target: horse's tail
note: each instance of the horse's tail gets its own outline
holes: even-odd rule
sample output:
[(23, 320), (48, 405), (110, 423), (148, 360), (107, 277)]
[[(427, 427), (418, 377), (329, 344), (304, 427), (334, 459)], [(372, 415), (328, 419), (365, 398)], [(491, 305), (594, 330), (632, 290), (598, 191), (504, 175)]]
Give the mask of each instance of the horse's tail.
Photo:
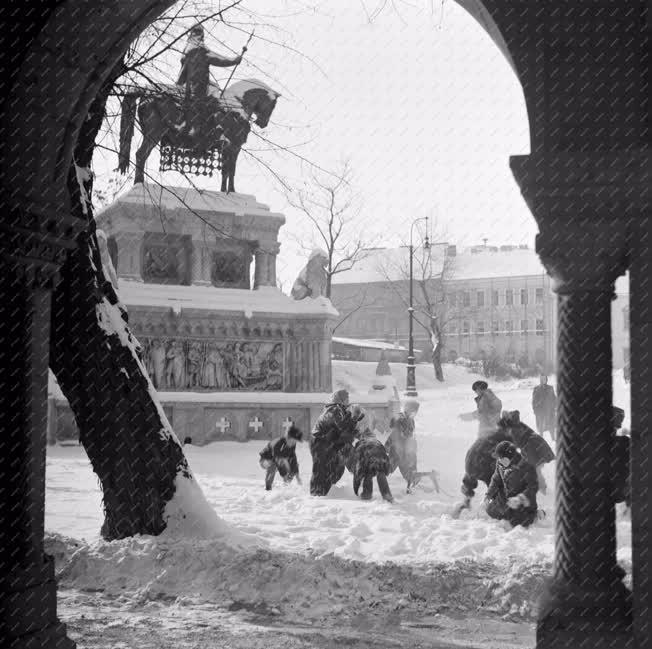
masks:
[(118, 169), (123, 175), (128, 171), (131, 146), (131, 142), (134, 134), (135, 122), (138, 100), (140, 96), (140, 92), (130, 92), (125, 95), (122, 102), (120, 129), (119, 156)]

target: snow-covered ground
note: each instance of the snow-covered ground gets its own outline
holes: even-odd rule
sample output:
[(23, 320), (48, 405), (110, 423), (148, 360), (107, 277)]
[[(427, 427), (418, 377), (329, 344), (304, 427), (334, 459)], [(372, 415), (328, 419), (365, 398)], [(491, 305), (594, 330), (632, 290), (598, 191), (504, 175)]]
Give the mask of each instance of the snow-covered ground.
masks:
[[(50, 533), (47, 548), (57, 556), (62, 586), (130, 597), (135, 602), (164, 598), (246, 607), (254, 606), (289, 620), (323, 620), (336, 614), (343, 619), (362, 614), (387, 615), (398, 610), (409, 617), (453, 608), (498, 613), (531, 621), (553, 554), (554, 466), (544, 469), (550, 491), (539, 500), (548, 517), (529, 528), (510, 529), (486, 516), (481, 507), (485, 487), (480, 485), (472, 508), (455, 521), (449, 514), (458, 499), (465, 452), (476, 436), (476, 423), (459, 421), (458, 414), (474, 410), (471, 384), (477, 377), (460, 367), (445, 366), (446, 383), (436, 384), (429, 365), (419, 365), (417, 375), (421, 409), (417, 419), (420, 470), (438, 470), (441, 493), (434, 492), (426, 478), (414, 495), (405, 494), (404, 484), (398, 472), (389, 481), (397, 502), (388, 505), (375, 493), (372, 503), (355, 498), (348, 473), (326, 498), (312, 498), (308, 492), (311, 461), (306, 444), (298, 450), (303, 485), (276, 486), (272, 492), (263, 491), (263, 473), (256, 461), (262, 442), (223, 442), (204, 447), (185, 447), (189, 463), (210, 504), (230, 527), (250, 535), (250, 548), (236, 548), (228, 539), (202, 540), (142, 537), (107, 544), (98, 539), (102, 516), (99, 484), (81, 447), (50, 447), (47, 462), (46, 528)], [(535, 378), (492, 385), (506, 410), (520, 409), (522, 419), (532, 425), (531, 394)], [(333, 385), (364, 393), (373, 382), (375, 364), (335, 361)], [(629, 520), (618, 519), (618, 558), (629, 573), (631, 552)], [(614, 374), (614, 403), (629, 411), (629, 393), (620, 373)], [(399, 385), (404, 382), (404, 366), (391, 366)]]

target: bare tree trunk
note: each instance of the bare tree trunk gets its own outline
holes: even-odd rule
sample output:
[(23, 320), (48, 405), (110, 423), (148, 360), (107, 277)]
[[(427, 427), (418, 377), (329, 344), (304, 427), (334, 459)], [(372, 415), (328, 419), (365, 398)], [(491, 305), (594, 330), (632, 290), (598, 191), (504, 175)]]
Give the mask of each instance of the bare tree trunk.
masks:
[(430, 322), (430, 326), (431, 340), (433, 345), (432, 358), (435, 376), (438, 381), (444, 382), (443, 370), (441, 360), (441, 350), (442, 348), (441, 333), (436, 317), (431, 317)]
[[(128, 329), (126, 312), (121, 308), (111, 285), (104, 276), (90, 202), (91, 180), (88, 172), (96, 136), (104, 114), (106, 100), (112, 84), (120, 71), (116, 71), (92, 106), (79, 138), (67, 188), (73, 213), (88, 220), (88, 230), (78, 238), (79, 247), (70, 253), (61, 270), (61, 279), (54, 291), (52, 305), (50, 365), (73, 411), (80, 433), (80, 440), (100, 481), (103, 492), (105, 519), (101, 532), (105, 539), (116, 539), (138, 534), (159, 535), (173, 519), (190, 518), (186, 523), (195, 524), (192, 513), (183, 511), (178, 499), (170, 506), (175, 494), (201, 517), (204, 530), (214, 528), (217, 518), (205, 501), (190, 472), (179, 442), (169, 426), (146, 372), (139, 359), (137, 342)], [(194, 499), (199, 501), (191, 508), (187, 504)]]

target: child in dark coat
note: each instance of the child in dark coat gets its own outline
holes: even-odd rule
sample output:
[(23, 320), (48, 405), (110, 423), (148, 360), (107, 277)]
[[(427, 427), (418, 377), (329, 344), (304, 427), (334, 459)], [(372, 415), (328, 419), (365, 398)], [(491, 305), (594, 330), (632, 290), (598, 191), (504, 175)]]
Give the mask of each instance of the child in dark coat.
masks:
[(390, 467), (390, 459), (384, 445), (376, 437), (371, 427), (370, 417), (363, 411), (357, 421), (358, 436), (359, 440), (355, 446), (349, 459), (347, 466), (354, 476), (353, 484), (354, 492), (357, 496), (361, 484), (362, 492), (360, 497), (365, 500), (370, 500), (373, 495), (373, 480), (375, 476), (382, 498), (390, 503), (394, 501), (388, 484), (387, 477)]
[(513, 411), (503, 411), (502, 416), (498, 423), (498, 430), (506, 433), (520, 450), (524, 459), (536, 469), (538, 479), (539, 489), (544, 495), (547, 491), (547, 485), (542, 472), (543, 465), (555, 460), (555, 454), (542, 435), (538, 434), (528, 426), (520, 420), (519, 410)]
[(356, 432), (356, 422), (353, 417), (350, 409), (348, 390), (339, 390), (334, 393), (331, 401), (324, 409), (318, 418), (313, 430), (310, 448), (313, 462), (310, 486), (310, 493), (314, 496), (327, 496), (332, 486), (340, 480), (344, 472), (346, 459), (351, 451)]
[(296, 453), (296, 443), (302, 441), (303, 434), (296, 426), (292, 425), (287, 431), (284, 436), (271, 440), (260, 453), (260, 466), (266, 470), (265, 485), (266, 490), (271, 490), (277, 470), (281, 477), (287, 485), (295, 478), (300, 485), (299, 468)]
[(486, 494), (486, 510), (491, 517), (501, 520), (508, 520), (512, 526), (522, 525), (526, 527), (532, 524), (537, 518), (537, 505), (536, 496), (538, 488), (538, 481), (535, 468), (529, 463), (525, 461), (514, 444), (508, 441), (503, 441), (497, 445), (493, 455), (497, 459), (495, 471)]

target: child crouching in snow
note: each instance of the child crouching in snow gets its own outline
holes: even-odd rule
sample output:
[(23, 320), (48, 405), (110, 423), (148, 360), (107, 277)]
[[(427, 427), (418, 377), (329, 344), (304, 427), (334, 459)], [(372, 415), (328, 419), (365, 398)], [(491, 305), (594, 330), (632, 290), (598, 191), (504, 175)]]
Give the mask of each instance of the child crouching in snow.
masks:
[(537, 505), (536, 496), (538, 489), (538, 482), (536, 470), (532, 465), (525, 461), (513, 443), (508, 441), (502, 441), (496, 447), (493, 456), (497, 459), (495, 471), (486, 494), (486, 511), (493, 519), (506, 520), (514, 527), (520, 525), (527, 527), (537, 519)]
[(271, 490), (277, 470), (287, 485), (295, 478), (300, 485), (301, 483), (298, 462), (296, 454), (296, 443), (302, 441), (303, 434), (296, 426), (292, 425), (282, 437), (271, 440), (260, 453), (260, 466), (266, 470), (265, 485), (266, 490)]
[(352, 408), (354, 417), (357, 421), (356, 427), (358, 440), (347, 463), (347, 467), (353, 474), (354, 478), (353, 483), (354, 492), (357, 496), (359, 489), (362, 484), (362, 492), (360, 497), (365, 500), (370, 500), (373, 495), (373, 480), (375, 476), (382, 498), (390, 503), (394, 501), (387, 480), (390, 467), (390, 461), (389, 456), (383, 444), (376, 437), (371, 427), (370, 417), (358, 405)]

